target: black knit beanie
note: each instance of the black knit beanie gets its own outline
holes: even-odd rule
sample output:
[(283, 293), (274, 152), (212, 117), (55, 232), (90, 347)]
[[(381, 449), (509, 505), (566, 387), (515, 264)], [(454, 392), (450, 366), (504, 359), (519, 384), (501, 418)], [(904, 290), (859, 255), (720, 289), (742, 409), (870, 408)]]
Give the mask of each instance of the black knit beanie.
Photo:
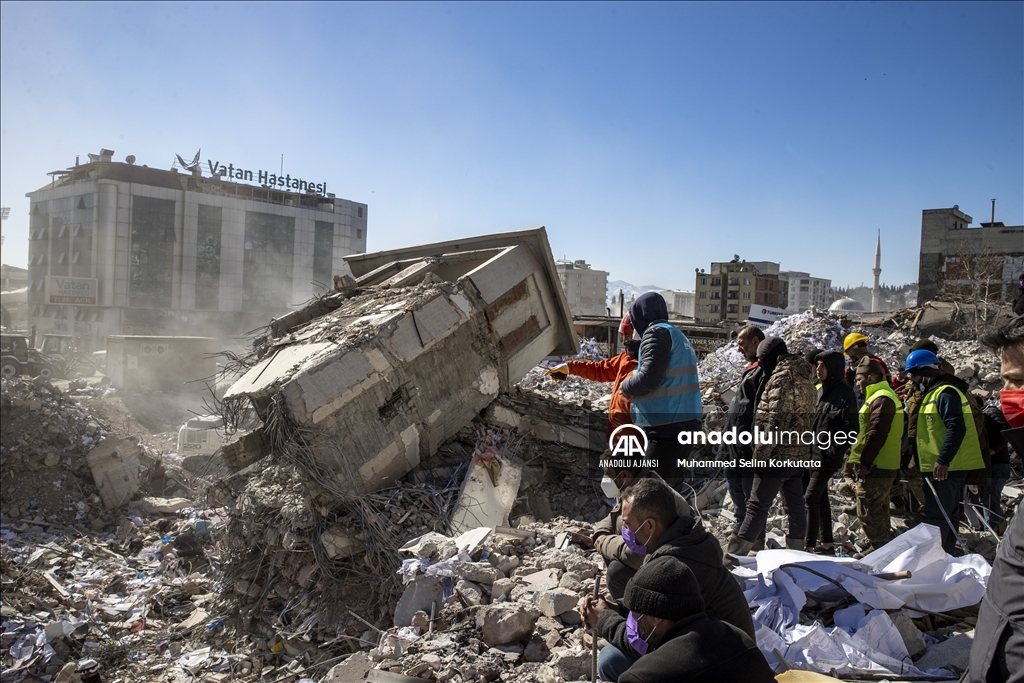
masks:
[(757, 348), (757, 357), (759, 361), (763, 360), (772, 356), (777, 356), (789, 353), (784, 340), (781, 337), (773, 336), (767, 338), (760, 342)]
[(705, 606), (697, 582), (688, 566), (676, 558), (664, 556), (656, 558), (644, 563), (627, 585), (622, 600), (623, 605), (631, 611), (639, 615), (648, 615), (669, 620), (674, 622), (705, 611)]

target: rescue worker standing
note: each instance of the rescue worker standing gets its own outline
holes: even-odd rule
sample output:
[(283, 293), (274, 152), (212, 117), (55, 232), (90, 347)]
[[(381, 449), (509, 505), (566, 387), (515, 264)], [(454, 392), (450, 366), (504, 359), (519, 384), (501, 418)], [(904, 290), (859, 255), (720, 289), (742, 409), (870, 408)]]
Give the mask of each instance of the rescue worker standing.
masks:
[(690, 448), (679, 443), (678, 434), (682, 431), (700, 431), (703, 411), (698, 379), (696, 355), (687, 337), (668, 322), (668, 309), (664, 298), (656, 292), (648, 292), (639, 296), (630, 307), (630, 318), (636, 334), (640, 337), (637, 369), (621, 385), (621, 394), (632, 402), (631, 412), (633, 423), (644, 429), (649, 441), (646, 458), (658, 461), (656, 471), (673, 489), (680, 490), (683, 470), (677, 467), (677, 459), (686, 458)]
[[(735, 427), (738, 434), (752, 432), (757, 401), (757, 391), (764, 374), (757, 361), (757, 347), (766, 337), (761, 329), (753, 325), (749, 325), (740, 330), (736, 340), (737, 348), (747, 363), (736, 389), (736, 394), (730, 404), (726, 420), (726, 431)], [(748, 469), (736, 467), (726, 469), (726, 479), (730, 495), (736, 510), (736, 531), (742, 525), (746, 512), (746, 507), (753, 480), (753, 473)], [(754, 453), (751, 444), (742, 444), (738, 442), (728, 445), (730, 458), (737, 461), (750, 459)], [(763, 533), (755, 544), (754, 550), (764, 549), (764, 536)]]
[[(755, 426), (764, 434), (801, 433), (812, 429), (817, 394), (811, 379), (815, 370), (800, 355), (789, 354), (784, 340), (778, 337), (768, 337), (758, 345), (758, 361), (765, 374), (763, 383), (758, 390)], [(746, 555), (764, 529), (771, 506), (779, 492), (783, 492), (788, 524), (786, 543), (788, 548), (803, 549), (806, 535), (806, 510), (803, 495), (803, 471), (795, 466), (754, 467), (755, 474), (744, 520), (737, 533), (729, 537), (724, 562), (731, 567), (736, 563), (731, 555)], [(781, 437), (754, 445), (754, 458), (765, 463), (804, 458), (808, 453), (807, 446), (787, 440), (784, 444)]]
[(856, 488), (857, 515), (871, 549), (876, 549), (892, 539), (889, 505), (891, 487), (899, 471), (904, 423), (904, 414), (901, 402), (885, 378), (883, 368), (871, 358), (863, 357), (856, 368), (856, 382), (866, 399), (860, 409), (858, 436), (848, 461), (858, 469), (859, 479)]
[(923, 395), (917, 417), (915, 445), (917, 459), (925, 481), (924, 491), (925, 505), (924, 516), (927, 522), (940, 528), (943, 548), (949, 554), (956, 554), (962, 487), (969, 472), (985, 468), (980, 442), (973, 414), (966, 395), (940, 370), (940, 361), (934, 353), (922, 349), (911, 353), (906, 360), (906, 370), (914, 384)]
[(855, 386), (856, 369), (862, 358), (868, 357), (875, 361), (882, 367), (884, 378), (891, 386), (892, 382), (892, 376), (886, 364), (881, 358), (869, 353), (868, 344), (869, 338), (859, 333), (850, 333), (844, 339), (843, 345), (844, 353), (849, 359), (849, 364), (845, 375), (847, 381), (851, 386)]

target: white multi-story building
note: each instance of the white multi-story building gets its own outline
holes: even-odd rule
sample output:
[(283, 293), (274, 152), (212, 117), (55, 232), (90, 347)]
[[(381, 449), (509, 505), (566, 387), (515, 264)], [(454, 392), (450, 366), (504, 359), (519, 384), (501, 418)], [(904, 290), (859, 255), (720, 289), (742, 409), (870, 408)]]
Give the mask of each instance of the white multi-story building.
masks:
[(695, 291), (673, 290), (665, 290), (660, 292), (667, 304), (670, 315), (678, 317), (694, 318)]
[(555, 265), (572, 314), (576, 316), (607, 316), (606, 304), (608, 272), (593, 268), (583, 260), (570, 261), (566, 260), (558, 260)]
[(812, 277), (809, 273), (794, 271), (781, 271), (779, 275), (780, 287), (780, 304), (784, 304), (786, 310), (795, 313), (804, 312), (812, 306), (820, 310), (826, 310), (835, 299), (830, 279)]
[(333, 275), (349, 272), (342, 257), (366, 251), (368, 205), (337, 198), (321, 183), (207, 161), (210, 173), (205, 178), (197, 158), (186, 173), (137, 165), (132, 155), (123, 162), (113, 162), (113, 151), (103, 150), (84, 163), (50, 174), (54, 181), (27, 195), (30, 201), (28, 321), (41, 331), (60, 330), (81, 336), (85, 347), (104, 348), (107, 334), (238, 334), (257, 327), (333, 285)]

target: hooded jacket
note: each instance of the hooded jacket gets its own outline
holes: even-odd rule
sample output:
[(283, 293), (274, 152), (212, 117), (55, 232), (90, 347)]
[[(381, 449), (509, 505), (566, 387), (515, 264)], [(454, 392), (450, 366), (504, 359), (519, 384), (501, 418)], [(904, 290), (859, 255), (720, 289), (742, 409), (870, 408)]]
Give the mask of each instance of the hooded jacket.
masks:
[[(810, 450), (816, 459), (821, 459), (821, 471), (836, 471), (841, 467), (846, 453), (855, 439), (858, 428), (858, 410), (856, 397), (854, 391), (846, 382), (844, 376), (845, 359), (840, 351), (827, 351), (818, 355), (818, 361), (824, 364), (827, 371), (827, 379), (823, 381), (812, 428), (816, 435), (826, 433), (830, 435), (828, 446), (822, 446), (816, 441)], [(853, 434), (853, 438), (837, 437), (840, 433)]]
[(806, 457), (808, 446), (800, 444), (799, 440), (788, 443), (778, 437), (781, 433), (794, 431), (800, 433), (811, 430), (814, 420), (817, 395), (812, 378), (812, 367), (801, 355), (786, 354), (778, 357), (776, 365), (767, 380), (756, 410), (755, 425), (763, 433), (773, 433), (772, 444), (758, 443), (754, 449), (754, 456), (758, 459)]
[[(660, 426), (700, 419), (702, 415), (699, 390), (697, 383), (696, 357), (685, 335), (666, 324), (668, 313), (666, 302), (660, 294), (649, 292), (637, 297), (630, 309), (630, 316), (635, 332), (641, 337), (638, 367), (621, 385), (621, 393), (628, 399), (632, 400), (634, 417), (642, 416), (649, 412), (663, 419), (671, 414), (679, 417), (668, 422), (651, 423)], [(676, 381), (685, 384), (692, 381), (693, 390), (672, 396), (666, 405), (687, 404), (693, 408), (686, 411), (660, 410), (646, 404), (648, 398), (667, 384)], [(678, 367), (671, 367), (673, 355), (687, 359), (678, 361)], [(683, 375), (673, 375), (670, 371), (680, 372), (686, 370)], [(645, 402), (645, 407), (641, 410), (639, 402)], [(639, 424), (644, 424), (637, 419), (633, 420)], [(676, 348), (676, 339), (681, 346)], [(665, 399), (658, 398), (659, 403)]]
[[(660, 644), (646, 655), (640, 657), (618, 680), (622, 683), (774, 683), (775, 677), (753, 639), (729, 623), (708, 617), (705, 613), (697, 613), (675, 623), (669, 628)], [(598, 631), (613, 645), (631, 656), (637, 655), (628, 644), (625, 618), (609, 610), (603, 614), (599, 622)]]
[(736, 579), (723, 565), (723, 552), (717, 539), (706, 531), (702, 523), (689, 515), (681, 515), (660, 537), (656, 546), (649, 551), (643, 562), (666, 556), (674, 558), (686, 564), (696, 579), (709, 616), (732, 624), (753, 639), (755, 630), (748, 604)]

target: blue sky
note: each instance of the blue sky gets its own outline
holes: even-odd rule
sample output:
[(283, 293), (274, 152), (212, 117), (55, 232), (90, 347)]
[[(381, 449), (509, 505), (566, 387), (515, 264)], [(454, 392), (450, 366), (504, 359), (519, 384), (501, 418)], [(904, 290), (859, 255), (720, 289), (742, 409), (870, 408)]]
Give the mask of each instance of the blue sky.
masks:
[(842, 285), (870, 283), (876, 229), (883, 232), (883, 282), (916, 281), (921, 209), (958, 205), (978, 222), (989, 220), (990, 198), (997, 197), (996, 218), (1009, 225), (1024, 225), (1024, 3), (932, 3), (268, 4), (216, 3), (58, 4), (4, 2), (0, 7), (0, 200), (13, 211), (4, 228), (3, 262), (23, 266), (27, 258), (27, 192), (46, 184), (46, 174), (105, 146), (149, 166), (169, 168), (176, 152), (189, 159), (201, 146), (204, 159), (276, 171), (283, 153), (285, 173), (328, 183), (329, 192), (369, 204), (368, 249), (377, 250), (468, 235), (546, 225), (555, 255), (585, 260), (631, 283), (693, 289), (694, 268), (738, 255), (748, 260), (775, 260)]

